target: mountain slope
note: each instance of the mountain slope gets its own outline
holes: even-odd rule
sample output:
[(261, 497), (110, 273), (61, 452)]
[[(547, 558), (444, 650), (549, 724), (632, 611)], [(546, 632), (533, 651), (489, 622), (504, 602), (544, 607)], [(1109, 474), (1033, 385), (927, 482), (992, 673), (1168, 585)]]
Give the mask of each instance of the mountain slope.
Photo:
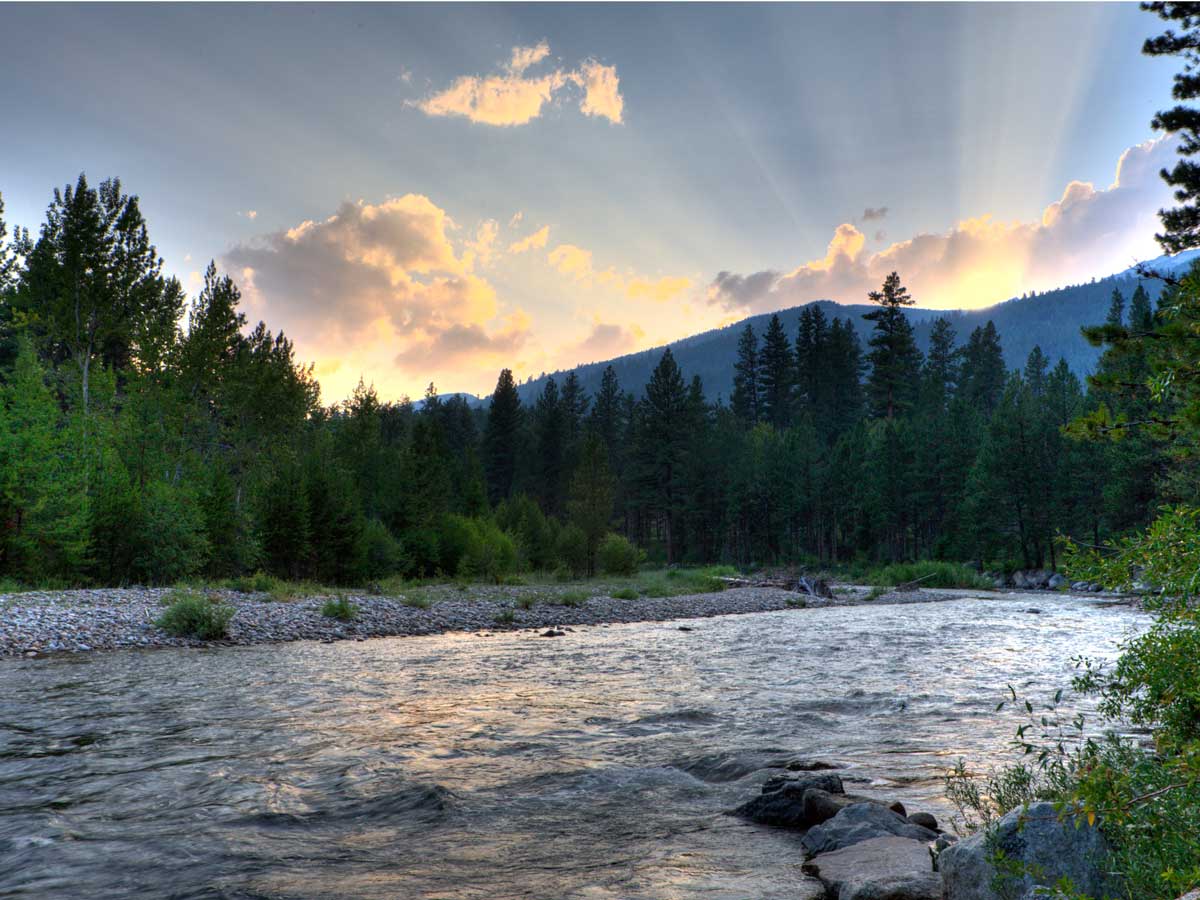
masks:
[[(1016, 298), (983, 309), (953, 311), (913, 308), (906, 311), (923, 352), (927, 347), (933, 320), (944, 316), (951, 321), (961, 345), (973, 329), (993, 320), (999, 332), (1008, 367), (1021, 367), (1033, 347), (1038, 345), (1053, 363), (1063, 357), (1080, 378), (1092, 372), (1101, 351), (1088, 345), (1079, 332), (1082, 326), (1102, 323), (1107, 314), (1113, 289), (1119, 288), (1127, 301), (1140, 281), (1156, 300), (1162, 282), (1140, 279), (1134, 267), (1120, 273), (1088, 283)], [(750, 317), (724, 328), (699, 334), (668, 344), (687, 379), (699, 374), (709, 400), (730, 398), (738, 337), (748, 321), (761, 336), (770, 318), (770, 313)], [(605, 366), (612, 365), (623, 389), (640, 394), (665, 348), (659, 347), (609, 360), (579, 366), (574, 370), (588, 394), (597, 392)], [(795, 340), (801, 311), (808, 305), (819, 305), (827, 318), (851, 318), (865, 347), (873, 324), (861, 318), (874, 307), (865, 304), (843, 305), (827, 299), (777, 312), (790, 339)], [(532, 403), (543, 388), (547, 376), (561, 382), (567, 370), (532, 379), (517, 387), (523, 403)], [(1178, 272), (1200, 255), (1198, 250), (1172, 258), (1162, 257), (1147, 264), (1163, 272)]]

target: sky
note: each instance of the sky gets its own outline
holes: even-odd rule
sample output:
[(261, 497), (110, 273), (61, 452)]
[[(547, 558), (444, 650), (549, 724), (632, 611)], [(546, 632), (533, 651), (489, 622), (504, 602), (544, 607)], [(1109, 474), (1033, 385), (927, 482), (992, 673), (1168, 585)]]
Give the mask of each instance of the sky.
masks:
[(85, 172), (93, 182), (115, 175), (140, 201), (166, 268), (195, 293), (210, 259), (240, 283), (246, 315), (292, 337), (301, 360), (314, 362), (326, 404), (345, 398), (361, 376), (388, 400), (425, 391), (490, 393), (501, 366), (520, 379), (653, 346), (759, 313), (820, 299), (858, 304), (895, 269), (922, 307), (968, 308), (1112, 273), (1157, 254), (1156, 211), (1172, 201), (1157, 172), (1175, 159), (1173, 140), (1149, 127), (1154, 112), (1169, 104), (1174, 61), (1141, 57), (1141, 44), (1160, 24), (1133, 4), (852, 4), (837, 5), (345, 4), (0, 4), (0, 189), (9, 222), (37, 229), (53, 190)]

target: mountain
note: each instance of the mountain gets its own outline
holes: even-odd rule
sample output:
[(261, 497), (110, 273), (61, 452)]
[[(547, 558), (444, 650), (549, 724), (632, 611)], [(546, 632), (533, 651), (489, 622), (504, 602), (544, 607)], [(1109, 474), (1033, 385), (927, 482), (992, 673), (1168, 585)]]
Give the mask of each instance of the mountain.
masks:
[[(922, 351), (926, 350), (933, 321), (942, 316), (950, 320), (962, 345), (973, 329), (993, 320), (999, 333), (1008, 367), (1022, 367), (1030, 351), (1038, 345), (1054, 364), (1061, 356), (1079, 377), (1092, 373), (1101, 351), (1088, 345), (1079, 332), (1082, 326), (1102, 323), (1107, 315), (1113, 289), (1119, 288), (1127, 301), (1140, 281), (1155, 300), (1161, 288), (1161, 281), (1140, 278), (1136, 267), (1087, 283), (1014, 298), (983, 309), (946, 311), (915, 308), (905, 310)], [(748, 321), (761, 336), (772, 314), (766, 313), (668, 344), (687, 379), (699, 374), (709, 400), (730, 398), (739, 335)], [(639, 395), (664, 350), (662, 346), (609, 360), (582, 365), (574, 369), (587, 393), (596, 393), (605, 367), (612, 364), (622, 388)], [(875, 307), (866, 304), (844, 305), (828, 299), (777, 311), (788, 337), (794, 341), (801, 312), (808, 305), (819, 305), (828, 320), (851, 318), (865, 347), (873, 324), (862, 317)], [(1146, 267), (1175, 275), (1200, 257), (1200, 250), (1149, 261)], [(517, 386), (522, 403), (531, 404), (542, 391), (546, 377), (554, 377), (560, 384), (569, 369), (535, 378)]]

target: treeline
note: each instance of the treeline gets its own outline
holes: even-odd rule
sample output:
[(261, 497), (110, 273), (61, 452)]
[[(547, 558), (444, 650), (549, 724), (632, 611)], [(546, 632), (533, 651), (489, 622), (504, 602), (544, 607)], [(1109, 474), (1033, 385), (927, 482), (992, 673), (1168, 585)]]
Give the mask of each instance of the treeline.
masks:
[[(363, 384), (345, 402), (323, 407), (311, 368), (298, 363), (289, 339), (244, 319), (235, 283), (210, 265), (196, 298), (164, 273), (136, 199), (111, 180), (94, 189), (82, 178), (54, 194), (38, 236), (6, 233), (0, 211), (0, 575), (30, 583), (163, 583), (194, 576), (225, 577), (262, 569), (283, 577), (353, 584), (394, 575), (465, 574), (496, 578), (520, 569), (629, 571), (643, 552), (658, 561), (758, 563), (942, 558), (1027, 566), (1054, 565), (1054, 536), (1062, 532), (1094, 542), (1143, 522), (1156, 501), (1187, 488), (1160, 478), (1163, 452), (1147, 437), (1105, 445), (1072, 441), (1062, 431), (1073, 419), (1099, 408), (1137, 417), (1112, 386), (1143, 374), (1145, 363), (1129, 348), (1106, 352), (1098, 382), (1087, 392), (1062, 360), (1054, 366), (1036, 349), (1021, 372), (1006, 372), (995, 326), (977, 327), (960, 348), (949, 320), (936, 323), (927, 355), (919, 352), (903, 308), (912, 302), (895, 274), (874, 294), (873, 335), (864, 349), (849, 319), (829, 322), (817, 306), (806, 308), (794, 337), (774, 317), (761, 336), (748, 326), (742, 334), (731, 402), (710, 404), (698, 378), (688, 379), (667, 350), (640, 397), (623, 390), (610, 367), (593, 397), (573, 374), (548, 382), (533, 405), (521, 404), (511, 370), (501, 372), (489, 409), (473, 409), (461, 397), (385, 403)], [(1115, 295), (1110, 325), (1154, 315), (1150, 298), (1140, 288), (1129, 300)]]

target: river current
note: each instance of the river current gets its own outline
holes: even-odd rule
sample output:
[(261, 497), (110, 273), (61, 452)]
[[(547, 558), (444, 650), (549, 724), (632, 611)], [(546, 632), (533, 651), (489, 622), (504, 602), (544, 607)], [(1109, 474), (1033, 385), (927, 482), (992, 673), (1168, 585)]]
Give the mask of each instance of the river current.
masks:
[(941, 775), (961, 756), (978, 769), (1006, 761), (1017, 718), (1013, 709), (995, 710), (1010, 685), (1043, 699), (1070, 683), (1073, 656), (1113, 657), (1120, 639), (1146, 625), (1144, 614), (1092, 598), (1011, 595), (933, 603), (800, 610), (696, 620), (583, 628), (555, 640), (527, 632), (206, 649), (115, 652), (0, 662), (0, 897), (75, 898), (569, 898), (573, 900), (791, 898), (802, 860), (796, 835), (747, 823), (722, 814), (746, 799), (788, 758), (818, 758), (844, 765), (848, 790), (896, 799), (946, 818)]

